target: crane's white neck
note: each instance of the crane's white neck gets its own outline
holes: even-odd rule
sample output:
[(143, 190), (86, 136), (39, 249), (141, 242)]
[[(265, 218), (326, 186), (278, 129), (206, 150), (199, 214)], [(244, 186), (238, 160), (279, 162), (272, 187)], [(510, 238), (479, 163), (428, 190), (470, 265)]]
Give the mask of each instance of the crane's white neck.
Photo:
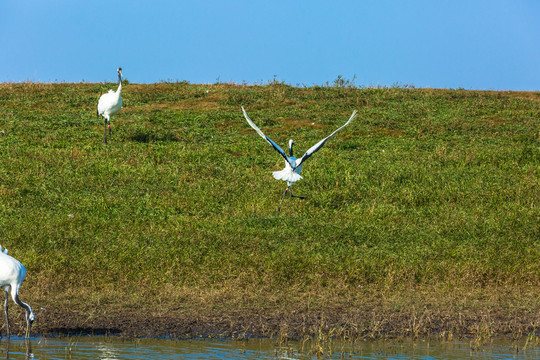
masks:
[(121, 93), (122, 87), (122, 81), (121, 76), (122, 75), (118, 74), (118, 81), (119, 85), (117, 91), (115, 91), (119, 94)]
[(293, 157), (293, 144), (294, 142), (291, 138), (289, 141), (289, 151), (290, 155), (288, 156)]
[(35, 318), (34, 314), (30, 306), (19, 299), (18, 294), (17, 293), (14, 297), (14, 300), (16, 304), (20, 306), (26, 310), (26, 318), (28, 326), (30, 326), (33, 322)]

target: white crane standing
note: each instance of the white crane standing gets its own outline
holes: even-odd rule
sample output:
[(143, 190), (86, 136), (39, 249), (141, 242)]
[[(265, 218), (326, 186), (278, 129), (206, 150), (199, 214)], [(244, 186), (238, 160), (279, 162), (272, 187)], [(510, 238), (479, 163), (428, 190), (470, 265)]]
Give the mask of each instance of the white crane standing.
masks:
[(305, 153), (300, 159), (293, 157), (293, 139), (289, 140), (289, 155), (288, 157), (282, 148), (280, 147), (263, 133), (253, 122), (248, 116), (244, 108), (242, 106), (242, 110), (245, 117), (250, 126), (264, 139), (273, 146), (273, 148), (285, 159), (285, 168), (282, 170), (273, 172), (274, 179), (286, 181), (288, 186), (283, 194), (278, 210), (278, 214), (287, 191), (289, 191), (291, 197), (295, 197), (303, 199), (303, 197), (293, 195), (291, 187), (294, 183), (303, 178), (300, 175), (303, 163), (312, 155), (320, 149), (321, 149), (326, 142), (328, 140), (334, 136), (351, 122), (356, 116), (358, 110), (354, 110), (348, 121), (342, 126), (310, 148)]
[(109, 131), (109, 139), (111, 136), (110, 117), (118, 113), (122, 106), (121, 89), (122, 91), (122, 69), (120, 66), (117, 70), (118, 76), (118, 87), (116, 93), (111, 89), (107, 93), (102, 95), (98, 101), (97, 110), (97, 114), (98, 118), (100, 115), (104, 118), (105, 126), (104, 143), (107, 143), (107, 126)]
[(18, 294), (20, 287), (26, 276), (26, 269), (20, 262), (8, 254), (7, 248), (3, 251), (0, 245), (0, 286), (4, 288), (5, 292), (5, 297), (4, 308), (6, 319), (7, 337), (9, 338), (10, 334), (8, 312), (8, 302), (9, 292), (11, 289), (11, 295), (14, 302), (26, 311), (26, 323), (27, 321), (26, 337), (29, 338), (30, 328), (35, 319), (34, 314), (30, 306), (20, 300)]

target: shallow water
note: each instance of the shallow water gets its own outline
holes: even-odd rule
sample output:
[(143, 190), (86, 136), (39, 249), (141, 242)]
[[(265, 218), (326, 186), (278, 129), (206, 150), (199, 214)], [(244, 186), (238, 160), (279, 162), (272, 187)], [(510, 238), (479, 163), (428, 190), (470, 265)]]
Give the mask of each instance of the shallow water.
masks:
[[(421, 340), (417, 341), (378, 341), (350, 343), (333, 342), (330, 346), (325, 343), (321, 349), (318, 344), (297, 342), (290, 342), (280, 345), (277, 340), (253, 339), (248, 341), (184, 340), (180, 341), (170, 340), (143, 339), (125, 340), (112, 337), (72, 337), (68, 338), (32, 338), (29, 343), (20, 338), (12, 338), (7, 354), (5, 340), (0, 341), (0, 348), (9, 359), (99, 359), (103, 360), (124, 359), (291, 359), (417, 359), (425, 360), (437, 359), (517, 359), (540, 360), (540, 347), (537, 342), (536, 345), (526, 344), (526, 339), (514, 342), (495, 342), (476, 347), (467, 342), (437, 342)], [(317, 348), (323, 350), (324, 354), (316, 353)]]

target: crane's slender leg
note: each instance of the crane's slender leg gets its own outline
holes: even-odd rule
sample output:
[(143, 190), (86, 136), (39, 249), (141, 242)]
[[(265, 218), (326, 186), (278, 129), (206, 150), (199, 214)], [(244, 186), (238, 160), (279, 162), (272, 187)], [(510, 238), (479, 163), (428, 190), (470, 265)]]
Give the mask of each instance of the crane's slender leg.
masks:
[(32, 351), (31, 342), (29, 338), (27, 338), (26, 341), (27, 359), (33, 359), (34, 357)]
[(104, 142), (106, 145), (107, 141), (107, 120), (108, 119), (104, 118), (105, 129), (104, 138)]
[(108, 120), (108, 126), (109, 134), (109, 138), (112, 142), (112, 135), (111, 131), (110, 120)]
[(278, 215), (279, 215), (282, 204), (285, 196), (287, 192), (288, 190), (289, 192), (289, 188), (288, 186), (283, 194), (280, 204), (278, 208)]
[(305, 199), (305, 197), (301, 196), (299, 196), (293, 195), (292, 191), (292, 187), (290, 190), (290, 197), (300, 198), (301, 199)]
[(6, 321), (7, 337), (9, 340), (10, 334), (9, 324), (8, 309), (8, 290), (6, 290), (5, 293), (4, 312), (5, 310)]

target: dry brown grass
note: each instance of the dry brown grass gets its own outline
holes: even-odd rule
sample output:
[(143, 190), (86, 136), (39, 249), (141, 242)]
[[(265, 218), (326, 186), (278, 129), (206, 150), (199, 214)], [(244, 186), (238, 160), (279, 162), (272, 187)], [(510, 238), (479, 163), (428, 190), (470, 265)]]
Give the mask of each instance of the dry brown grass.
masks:
[[(35, 327), (36, 332), (45, 334), (82, 331), (86, 333), (98, 332), (102, 329), (110, 329), (123, 336), (162, 336), (181, 337), (249, 334), (253, 336), (285, 336), (297, 338), (320, 336), (321, 332), (338, 334), (345, 333), (352, 338), (372, 338), (401, 336), (410, 337), (437, 337), (447, 340), (469, 337), (480, 340), (503, 334), (519, 338), (538, 330), (540, 326), (540, 302), (535, 287), (525, 287), (516, 292), (516, 288), (494, 287), (472, 290), (468, 288), (443, 289), (428, 286), (411, 289), (351, 289), (347, 287), (311, 289), (305, 292), (292, 290), (264, 289), (253, 287), (241, 291), (233, 284), (229, 287), (212, 287), (208, 288), (180, 287), (171, 284), (161, 287), (157, 295), (153, 290), (144, 288), (130, 291), (113, 287), (96, 292), (91, 289), (79, 289), (56, 295), (50, 294), (31, 301), (41, 304), (36, 313), (38, 320)], [(22, 330), (24, 326), (22, 316), (16, 324)]]

